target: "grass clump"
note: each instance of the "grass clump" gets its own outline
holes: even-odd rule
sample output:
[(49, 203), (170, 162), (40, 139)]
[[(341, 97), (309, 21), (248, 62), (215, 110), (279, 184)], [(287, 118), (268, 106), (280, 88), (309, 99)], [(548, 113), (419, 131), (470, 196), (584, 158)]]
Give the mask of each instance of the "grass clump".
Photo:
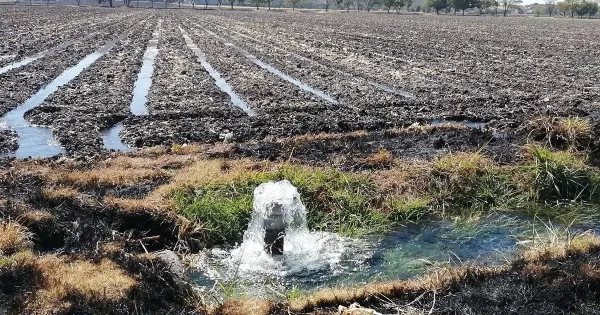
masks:
[(39, 282), (40, 286), (28, 306), (28, 311), (34, 312), (50, 309), (64, 309), (70, 305), (69, 298), (75, 296), (79, 296), (89, 301), (100, 300), (113, 302), (126, 297), (128, 293), (135, 285), (136, 281), (125, 273), (120, 267), (110, 260), (102, 259), (98, 264), (83, 260), (68, 261), (63, 258), (52, 255), (39, 257), (33, 264), (40, 276)]
[(386, 202), (386, 205), (389, 210), (389, 219), (393, 222), (413, 222), (418, 220), (430, 211), (431, 200), (427, 197), (398, 196), (390, 196)]
[(28, 247), (31, 245), (31, 235), (26, 228), (19, 224), (15, 222), (10, 220), (6, 221), (1, 219), (0, 224), (0, 255), (9, 255), (15, 252)]
[[(240, 240), (248, 224), (252, 211), (253, 191), (261, 183), (286, 179), (297, 187), (307, 208), (309, 228), (337, 232), (343, 235), (355, 235), (383, 228), (387, 225), (387, 217), (372, 207), (375, 190), (374, 184), (364, 176), (344, 173), (336, 170), (326, 169), (319, 169), (282, 164), (272, 165), (253, 165), (239, 166), (243, 162), (215, 165), (210, 161), (201, 161), (207, 168), (195, 166), (189, 170), (203, 174), (191, 174), (179, 184), (170, 185), (170, 193), (175, 203), (175, 207), (180, 215), (196, 222), (206, 231), (204, 241), (206, 245)], [(212, 171), (215, 172), (214, 176), (205, 176)]]
[(543, 141), (552, 147), (557, 148), (566, 149), (570, 151), (584, 149), (588, 148), (594, 137), (594, 132), (590, 120), (578, 117), (540, 117), (529, 122), (530, 136), (537, 141)]
[(567, 152), (556, 152), (540, 146), (531, 145), (525, 148), (532, 162), (533, 174), (533, 185), (535, 189), (537, 201), (554, 201), (560, 200), (581, 201), (588, 201), (597, 200), (598, 196), (598, 190), (600, 183), (600, 175), (597, 170), (590, 167), (585, 164), (585, 158), (575, 154)]
[(460, 153), (445, 155), (434, 160), (432, 174), (430, 191), (435, 201), (435, 206), (443, 212), (450, 209), (457, 211), (468, 209), (477, 211), (495, 209), (503, 209), (519, 207), (522, 201), (519, 190), (511, 182), (509, 176), (498, 167), (488, 158), (477, 152), (475, 153)]
[(385, 149), (381, 149), (373, 154), (363, 159), (362, 164), (367, 167), (371, 168), (384, 167), (388, 167), (392, 166), (394, 162), (394, 158), (393, 154), (389, 151)]

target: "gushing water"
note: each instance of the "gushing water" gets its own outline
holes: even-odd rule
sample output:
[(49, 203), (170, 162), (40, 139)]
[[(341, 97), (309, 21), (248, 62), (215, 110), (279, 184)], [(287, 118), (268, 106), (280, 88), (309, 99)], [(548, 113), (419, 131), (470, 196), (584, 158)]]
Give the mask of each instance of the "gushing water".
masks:
[[(253, 214), (249, 226), (244, 235), (243, 243), (232, 251), (230, 257), (226, 259), (226, 264), (244, 274), (253, 273), (271, 274), (277, 276), (283, 276), (331, 268), (339, 263), (345, 248), (343, 239), (333, 233), (321, 232), (310, 232), (307, 227), (306, 216), (306, 208), (302, 203), (297, 189), (288, 180), (277, 182), (269, 182), (261, 184), (254, 192)], [(285, 227), (283, 254), (281, 257), (271, 256), (266, 249), (270, 245), (265, 243), (265, 234), (269, 229), (278, 226), (280, 219)]]
[[(241, 245), (231, 250), (213, 249), (209, 254), (210, 266), (203, 266), (204, 274), (215, 280), (246, 280), (254, 283), (291, 277), (300, 277), (313, 275), (319, 272), (325, 272), (329, 274), (336, 274), (340, 263), (344, 258), (344, 254), (347, 249), (347, 241), (343, 238), (334, 233), (322, 232), (310, 232), (307, 226), (306, 216), (307, 212), (305, 207), (296, 188), (287, 179), (279, 182), (271, 182), (263, 183), (254, 190), (253, 214)], [(265, 234), (269, 229), (282, 227), (284, 231), (284, 243), (282, 256), (269, 254), (268, 245), (265, 241)]]

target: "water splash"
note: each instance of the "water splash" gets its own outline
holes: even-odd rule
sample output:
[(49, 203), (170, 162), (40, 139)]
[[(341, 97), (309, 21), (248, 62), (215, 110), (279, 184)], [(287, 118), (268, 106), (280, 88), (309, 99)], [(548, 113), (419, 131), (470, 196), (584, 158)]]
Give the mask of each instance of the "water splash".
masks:
[[(334, 233), (324, 232), (310, 232), (307, 226), (306, 215), (306, 208), (302, 203), (297, 189), (287, 179), (279, 182), (272, 182), (264, 183), (255, 189), (252, 218), (243, 238), (243, 244), (231, 250), (214, 249), (207, 254), (214, 264), (209, 263), (202, 268), (205, 275), (212, 279), (225, 281), (242, 279), (251, 282), (258, 283), (267, 279), (278, 281), (288, 277), (310, 277), (320, 272), (325, 272), (329, 274), (336, 274), (348, 248), (347, 240)], [(272, 226), (274, 217), (280, 217), (285, 225), (285, 231), (283, 255), (279, 256), (270, 255), (265, 249), (265, 231)]]
[[(241, 246), (232, 250), (230, 257), (226, 261), (227, 265), (245, 274), (265, 274), (277, 276), (284, 276), (294, 274), (309, 273), (314, 271), (332, 268), (339, 263), (345, 248), (343, 239), (334, 233), (320, 232), (311, 233), (308, 229), (306, 219), (306, 208), (302, 203), (297, 189), (288, 180), (277, 182), (270, 182), (262, 184), (254, 191), (253, 215)], [(283, 253), (281, 257), (272, 256), (264, 249), (267, 245), (264, 240), (265, 232), (273, 223), (273, 217), (281, 215), (285, 226), (285, 232)]]

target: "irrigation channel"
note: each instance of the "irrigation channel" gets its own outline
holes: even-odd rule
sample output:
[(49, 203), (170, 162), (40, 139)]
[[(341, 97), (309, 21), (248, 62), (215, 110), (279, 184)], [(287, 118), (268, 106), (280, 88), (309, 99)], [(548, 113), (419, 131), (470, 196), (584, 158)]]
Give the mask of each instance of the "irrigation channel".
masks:
[[(286, 180), (279, 182), (270, 182), (262, 184), (255, 189), (252, 218), (240, 245), (208, 249), (193, 258), (193, 279), (199, 287), (212, 288), (223, 286), (236, 287), (236, 291), (248, 296), (276, 298), (291, 290), (308, 291), (325, 288), (364, 284), (380, 281), (407, 279), (424, 273), (432, 268), (450, 265), (468, 265), (473, 264), (491, 266), (503, 264), (518, 250), (529, 244), (535, 238), (540, 239), (562, 229), (576, 233), (584, 231), (598, 231), (598, 225), (591, 219), (576, 226), (560, 226), (544, 220), (521, 215), (491, 214), (472, 221), (462, 219), (454, 221), (436, 220), (424, 223), (403, 225), (386, 233), (361, 237), (343, 237), (331, 232), (308, 231), (306, 219), (306, 209), (296, 188)], [(274, 225), (273, 220), (282, 220), (286, 228), (279, 234), (283, 239), (283, 255), (268, 255), (267, 233)]]
[[(160, 39), (162, 20), (159, 20), (156, 28), (144, 54), (142, 65), (134, 86), (133, 96), (130, 105), (130, 110), (133, 115), (139, 116), (148, 115), (147, 102), (147, 98), (152, 82), (152, 77), (154, 70), (154, 63), (159, 51), (157, 47)], [(120, 132), (125, 128), (122, 121), (116, 124), (112, 127), (102, 131), (101, 136), (105, 149), (124, 152), (130, 151), (133, 149), (123, 142), (120, 136)]]
[(64, 153), (64, 149), (55, 141), (52, 135), (52, 131), (48, 128), (32, 125), (26, 120), (24, 116), (26, 112), (42, 104), (46, 98), (55, 92), (62, 86), (67, 84), (97, 60), (111, 50), (121, 38), (125, 37), (125, 34), (120, 37), (109, 42), (84, 58), (76, 65), (64, 71), (55, 79), (32, 96), (24, 103), (6, 114), (1, 120), (4, 127), (15, 130), (19, 137), (19, 146), (16, 152), (7, 154), (16, 158), (35, 157), (51, 157), (59, 154)]

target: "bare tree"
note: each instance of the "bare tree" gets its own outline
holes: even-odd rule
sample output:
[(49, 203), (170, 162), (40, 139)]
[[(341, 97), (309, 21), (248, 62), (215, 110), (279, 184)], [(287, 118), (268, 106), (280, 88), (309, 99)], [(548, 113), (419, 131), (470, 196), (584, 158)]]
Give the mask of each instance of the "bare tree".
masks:
[(301, 0), (290, 0), (290, 2), (292, 5), (293, 10), (295, 10), (296, 6), (300, 4), (301, 2)]
[(546, 8), (550, 17), (552, 17), (553, 12), (557, 11), (556, 10), (557, 2), (556, 0), (545, 0), (546, 6)]
[(259, 7), (262, 1), (263, 0), (251, 0), (250, 2), (255, 5), (256, 5), (256, 9), (259, 10)]
[(501, 2), (503, 9), (503, 15), (506, 17), (508, 13), (508, 10), (515, 7), (518, 4), (522, 3), (522, 0), (501, 0)]
[(370, 12), (373, 7), (379, 4), (379, 0), (367, 0), (365, 1), (367, 12)]
[(205, 5), (205, 9), (207, 9), (208, 8), (209, 0), (204, 0)]
[(218, 4), (218, 7), (221, 8), (223, 1), (224, 0), (217, 0)]
[(343, 5), (345, 8), (347, 13), (350, 9), (354, 3), (354, 1), (352, 0), (343, 0)]
[(230, 6), (231, 10), (233, 10), (233, 5), (234, 7), (235, 0), (225, 0), (227, 4), (228, 3)]
[(327, 13), (331, 5), (334, 1), (335, 0), (325, 0), (325, 9)]
[[(264, 0), (267, 5), (269, 12), (271, 8), (271, 4), (273, 0)], [(221, 1), (223, 0), (219, 0), (217, 1)]]

